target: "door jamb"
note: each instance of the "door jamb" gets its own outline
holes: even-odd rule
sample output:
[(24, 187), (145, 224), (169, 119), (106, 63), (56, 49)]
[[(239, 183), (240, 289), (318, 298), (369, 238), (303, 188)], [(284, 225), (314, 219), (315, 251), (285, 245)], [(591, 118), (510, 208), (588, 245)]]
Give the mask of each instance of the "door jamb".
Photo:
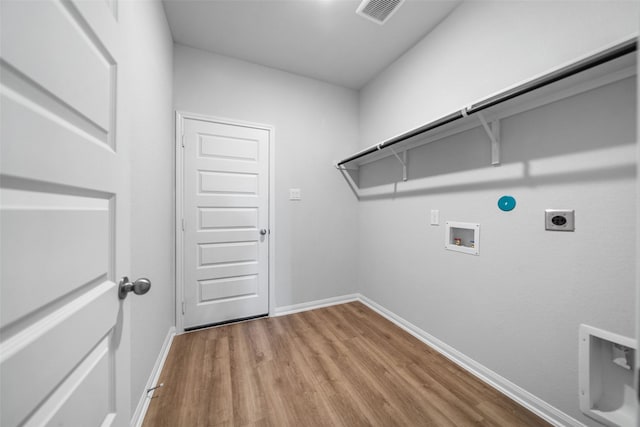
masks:
[[(636, 331), (635, 336), (637, 343), (640, 343), (640, 260), (637, 254), (640, 253), (640, 174), (636, 174), (636, 242), (635, 246), (636, 256), (636, 275), (635, 279), (636, 283), (635, 326)], [(636, 348), (635, 355), (635, 363), (634, 382), (636, 402), (636, 424), (640, 418), (640, 352)], [(640, 126), (637, 125), (640, 123), (640, 108), (637, 108), (636, 114), (637, 118), (636, 125), (636, 166), (640, 161)], [(636, 80), (637, 84), (636, 91), (636, 105), (640, 105), (640, 73), (636, 73)], [(636, 59), (640, 62), (640, 51), (636, 51)], [(640, 43), (640, 36), (637, 38)]]
[(183, 232), (182, 228), (183, 210), (183, 150), (182, 141), (184, 134), (184, 120), (191, 119), (231, 125), (235, 125), (265, 130), (269, 132), (269, 172), (268, 223), (269, 237), (268, 286), (269, 290), (268, 301), (269, 314), (273, 313), (275, 308), (275, 203), (273, 199), (275, 192), (275, 181), (274, 177), (275, 165), (275, 130), (273, 126), (262, 124), (194, 113), (176, 109), (175, 116), (175, 244), (175, 312), (176, 334), (184, 333), (183, 296), (184, 260)]

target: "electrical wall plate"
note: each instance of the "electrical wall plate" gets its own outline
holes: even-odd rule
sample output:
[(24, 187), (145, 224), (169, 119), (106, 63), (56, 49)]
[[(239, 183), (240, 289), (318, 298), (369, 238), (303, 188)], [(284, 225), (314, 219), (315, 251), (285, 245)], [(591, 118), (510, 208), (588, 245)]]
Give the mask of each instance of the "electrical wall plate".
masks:
[(439, 225), (439, 210), (435, 209), (432, 209), (430, 213), (430, 225)]
[(289, 200), (296, 201), (300, 201), (301, 199), (301, 189), (299, 188), (290, 188), (289, 191)]
[(551, 209), (546, 209), (545, 212), (545, 229), (551, 231), (575, 231), (575, 210)]

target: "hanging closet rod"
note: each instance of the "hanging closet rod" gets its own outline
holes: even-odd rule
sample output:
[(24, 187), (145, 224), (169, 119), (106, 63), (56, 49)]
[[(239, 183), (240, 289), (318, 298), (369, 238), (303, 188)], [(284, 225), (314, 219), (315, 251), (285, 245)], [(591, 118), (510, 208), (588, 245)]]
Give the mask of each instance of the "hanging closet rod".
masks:
[(629, 40), (562, 68), (486, 99), (417, 128), (398, 136), (363, 150), (338, 162), (338, 167), (355, 160), (445, 125), (463, 118), (474, 113), (484, 110), (558, 81), (616, 59), (633, 52), (637, 50), (637, 40), (634, 38)]

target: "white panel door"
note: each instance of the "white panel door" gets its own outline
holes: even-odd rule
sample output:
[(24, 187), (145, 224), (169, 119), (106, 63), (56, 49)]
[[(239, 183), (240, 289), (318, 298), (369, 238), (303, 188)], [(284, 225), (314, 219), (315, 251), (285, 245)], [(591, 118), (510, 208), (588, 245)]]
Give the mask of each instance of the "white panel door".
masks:
[(120, 74), (119, 28), (114, 9), (115, 2), (23, 1), (4, 1), (0, 2), (0, 157), (0, 222), (1, 232), (0, 319), (0, 423), (3, 427), (52, 425), (59, 426), (123, 426), (129, 424), (129, 345), (126, 324), (128, 304), (118, 299), (117, 280), (128, 268), (128, 193), (126, 144), (116, 136), (118, 83)]
[(212, 121), (185, 119), (183, 123), (184, 139), (183, 171), (184, 253), (184, 327), (189, 328), (260, 315), (268, 314), (268, 270), (269, 246), (268, 242), (269, 166), (269, 151), (270, 133), (268, 129)]

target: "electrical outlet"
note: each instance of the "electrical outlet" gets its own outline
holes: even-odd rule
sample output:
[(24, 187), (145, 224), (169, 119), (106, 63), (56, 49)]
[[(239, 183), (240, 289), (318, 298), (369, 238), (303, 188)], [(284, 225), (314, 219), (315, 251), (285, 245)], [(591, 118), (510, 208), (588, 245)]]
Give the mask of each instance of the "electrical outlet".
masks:
[(551, 231), (575, 231), (575, 210), (547, 209), (545, 212), (545, 229)]

